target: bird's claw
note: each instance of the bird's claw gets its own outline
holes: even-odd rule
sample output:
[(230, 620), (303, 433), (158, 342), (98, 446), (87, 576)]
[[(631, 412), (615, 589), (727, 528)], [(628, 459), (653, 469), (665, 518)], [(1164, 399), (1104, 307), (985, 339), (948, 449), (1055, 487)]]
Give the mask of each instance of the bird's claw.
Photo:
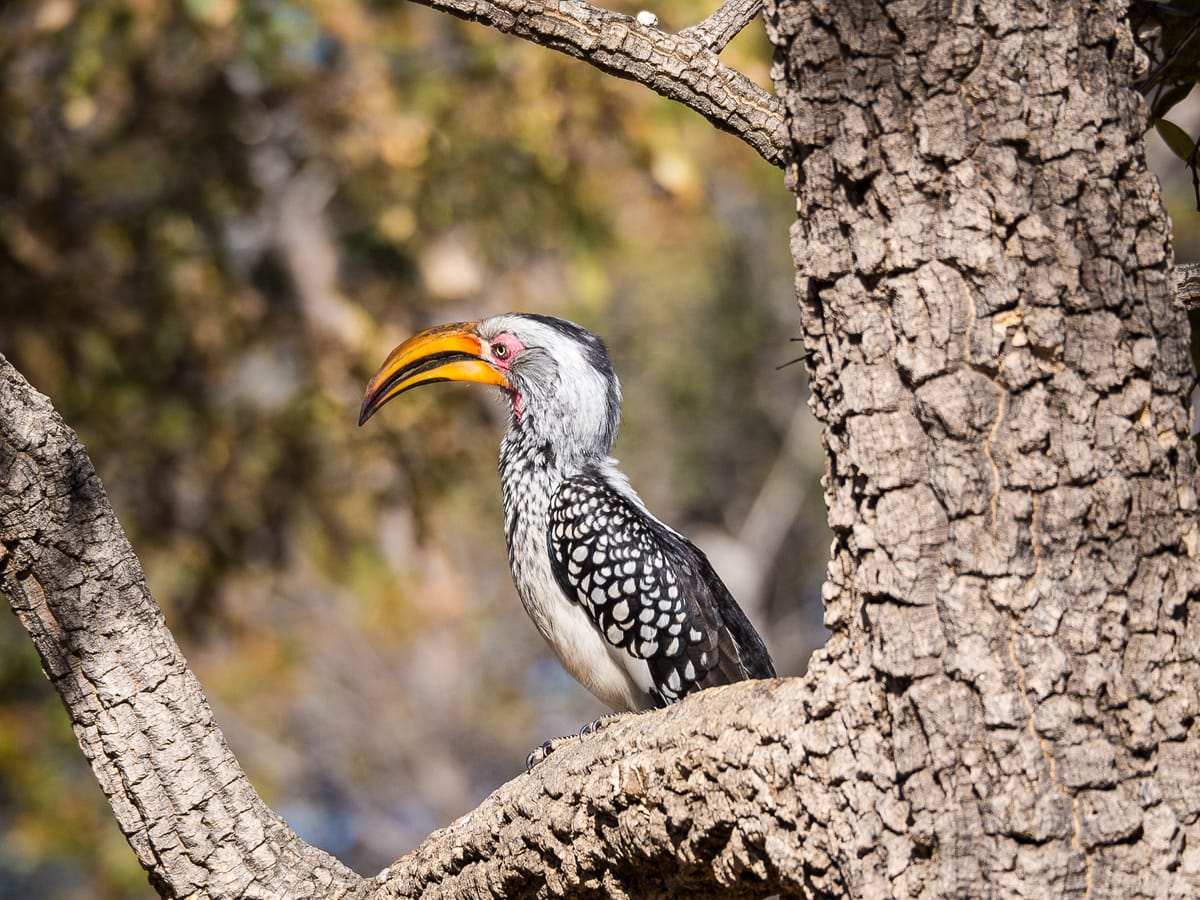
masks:
[(580, 729), (578, 733), (579, 740), (582, 740), (585, 736), (590, 735), (598, 731), (616, 717), (614, 714), (608, 714), (584, 724)]
[(618, 718), (620, 714), (608, 714), (584, 724), (579, 730), (577, 734), (547, 740), (528, 754), (526, 758), (526, 770), (527, 774), (539, 763), (545, 759), (565, 741), (577, 739), (581, 741), (586, 737), (596, 732)]
[(547, 740), (538, 747), (533, 750), (527, 755), (525, 764), (526, 774), (530, 773), (535, 766), (546, 758), (555, 748), (556, 743), (562, 740), (561, 738)]

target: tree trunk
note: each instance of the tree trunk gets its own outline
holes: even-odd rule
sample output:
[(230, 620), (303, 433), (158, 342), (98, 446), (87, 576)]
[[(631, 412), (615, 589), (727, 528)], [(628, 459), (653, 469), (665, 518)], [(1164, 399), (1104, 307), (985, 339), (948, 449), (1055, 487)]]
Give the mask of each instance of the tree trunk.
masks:
[(812, 409), (825, 426), (826, 496), (835, 539), (824, 595), (832, 638), (808, 672), (825, 705), (804, 728), (829, 764), (830, 827), (847, 836), (834, 868), (865, 896), (1196, 896), (1200, 888), (1200, 668), (1197, 664), (1196, 467), (1186, 404), (1194, 381), (1183, 311), (1172, 299), (1168, 224), (1141, 146), (1146, 113), (1131, 86), (1138, 60), (1118, 2), (892, 3), (806, 0), (769, 5), (794, 156), (788, 173), (799, 203), (792, 241), (813, 384)]
[(793, 239), (816, 415), (825, 427), (827, 501), (835, 538), (825, 595), (831, 638), (803, 678), (707, 690), (663, 711), (623, 719), (585, 742), (571, 742), (374, 879), (361, 879), (298, 838), (259, 800), (227, 748), (157, 609), (81, 446), (43, 399), (0, 359), (0, 583), (35, 642), (122, 828), (164, 896), (440, 896), (604, 893), (617, 896), (791, 895), (878, 897), (1200, 896), (1200, 770), (1195, 471), (1185, 403), (1193, 381), (1182, 310), (1172, 301), (1167, 221), (1140, 151), (1144, 112), (1130, 84), (1137, 60), (1117, 3), (792, 1), (767, 7), (791, 142), (789, 177), (799, 200)]

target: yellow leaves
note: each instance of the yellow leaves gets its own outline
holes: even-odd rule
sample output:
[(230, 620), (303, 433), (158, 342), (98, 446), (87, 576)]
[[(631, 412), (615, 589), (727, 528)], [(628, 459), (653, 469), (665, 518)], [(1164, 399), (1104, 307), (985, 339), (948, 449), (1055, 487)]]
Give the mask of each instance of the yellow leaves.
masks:
[(233, 20), (238, 8), (237, 0), (185, 0), (184, 7), (192, 18), (205, 25), (214, 28), (222, 28), (228, 26)]
[(75, 130), (80, 130), (91, 124), (97, 112), (97, 107), (92, 97), (80, 94), (68, 99), (63, 107), (62, 113), (64, 122), (71, 128)]
[(34, 19), (33, 25), (36, 32), (51, 33), (59, 31), (68, 26), (74, 19), (76, 12), (76, 4), (70, 0), (46, 0), (40, 4)]
[(388, 118), (386, 125), (379, 129), (378, 155), (387, 165), (397, 168), (414, 168), (424, 163), (427, 157), (430, 134), (430, 127), (428, 121), (419, 115), (401, 112), (394, 112)]
[(651, 166), (651, 173), (657, 184), (664, 190), (669, 192), (688, 207), (695, 207), (703, 200), (704, 190), (702, 176), (696, 167), (694, 157), (676, 149), (669, 149), (655, 154)]
[(614, 284), (606, 268), (592, 253), (580, 252), (568, 267), (570, 282), (569, 296), (584, 315), (600, 321), (614, 288)]
[(377, 226), (381, 234), (386, 240), (396, 244), (404, 243), (412, 237), (417, 230), (418, 224), (415, 213), (411, 206), (406, 204), (392, 204), (384, 209), (377, 220)]
[(484, 274), (479, 261), (479, 255), (469, 235), (464, 230), (457, 230), (430, 241), (421, 256), (419, 262), (425, 289), (432, 298), (443, 301), (469, 298), (479, 293), (484, 286)]

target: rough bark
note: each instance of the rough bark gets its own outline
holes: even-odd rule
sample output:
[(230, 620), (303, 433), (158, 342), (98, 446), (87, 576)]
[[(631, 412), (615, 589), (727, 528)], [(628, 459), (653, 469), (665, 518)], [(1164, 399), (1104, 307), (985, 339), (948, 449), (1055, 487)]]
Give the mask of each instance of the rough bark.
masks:
[(1177, 266), (1175, 270), (1175, 291), (1177, 300), (1187, 309), (1200, 309), (1200, 264), (1193, 263)]
[[(762, 8), (762, 0), (728, 0), (704, 20), (696, 25), (683, 29), (679, 32), (681, 36), (694, 37), (715, 53), (718, 53), (751, 22), (758, 18)], [(782, 148), (786, 133), (782, 126), (782, 111), (781, 116), (778, 144)]]
[[(825, 428), (827, 498), (835, 539), (825, 592), (831, 639), (804, 678), (705, 691), (665, 711), (623, 719), (585, 742), (571, 742), (374, 879), (362, 879), (300, 840), (259, 800), (237, 767), (141, 578), (140, 569), (75, 436), (6, 363), (0, 376), (0, 583), (34, 640), (121, 825), (164, 896), (373, 896), (603, 893), (632, 896), (792, 894), (859, 897), (1200, 896), (1200, 753), (1195, 471), (1184, 404), (1193, 382), (1181, 309), (1173, 303), (1167, 223), (1139, 147), (1145, 112), (1132, 88), (1133, 46), (1116, 2), (796, 2), (769, 4), (800, 216), (793, 234), (816, 414)], [(474, 3), (455, 13), (486, 19), (501, 7)], [(492, 23), (536, 36), (539, 28), (518, 17)]]
[(790, 174), (799, 203), (792, 241), (813, 386), (812, 409), (825, 426), (826, 494), (835, 540), (824, 593), (832, 639), (809, 668), (818, 685), (844, 682), (823, 738), (830, 757), (845, 759), (843, 778), (830, 784), (837, 833), (856, 836), (837, 857), (841, 876), (861, 896), (1187, 897), (1200, 895), (1200, 668), (1197, 663), (1196, 464), (1188, 433), (1187, 399), (1194, 380), (1182, 310), (1172, 302), (1168, 224), (1140, 147), (1146, 112), (1133, 89), (1134, 48), (1117, 2), (785, 2), (767, 3), (794, 152)]

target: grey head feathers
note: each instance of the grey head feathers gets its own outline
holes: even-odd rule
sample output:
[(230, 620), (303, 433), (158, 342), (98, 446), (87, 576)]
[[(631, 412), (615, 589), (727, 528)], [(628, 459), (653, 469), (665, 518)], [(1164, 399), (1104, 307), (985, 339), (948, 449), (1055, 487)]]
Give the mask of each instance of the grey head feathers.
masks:
[(487, 341), (506, 333), (514, 335), (525, 347), (513, 359), (508, 375), (512, 387), (513, 414), (509, 432), (536, 441), (552, 440), (563, 463), (577, 465), (609, 455), (619, 430), (621, 398), (619, 383), (603, 342), (594, 334), (573, 323), (549, 316), (509, 313), (481, 320), (477, 332)]

